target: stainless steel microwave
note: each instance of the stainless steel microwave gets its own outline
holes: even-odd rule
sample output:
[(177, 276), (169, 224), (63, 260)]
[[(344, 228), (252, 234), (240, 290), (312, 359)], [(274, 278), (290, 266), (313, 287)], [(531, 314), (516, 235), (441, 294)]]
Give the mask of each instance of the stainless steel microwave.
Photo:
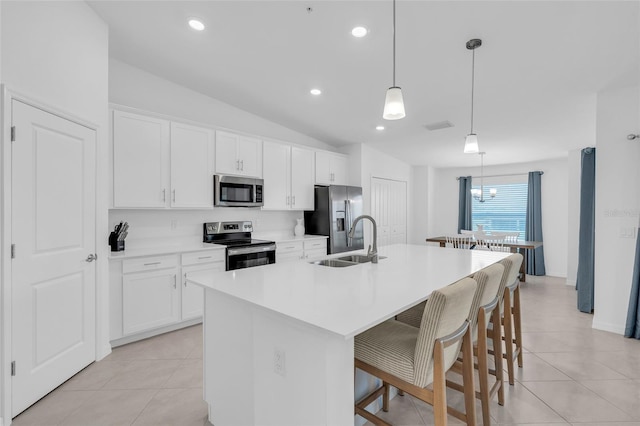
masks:
[(263, 179), (241, 177), (235, 176), (214, 175), (214, 206), (237, 207), (259, 207), (263, 206)]

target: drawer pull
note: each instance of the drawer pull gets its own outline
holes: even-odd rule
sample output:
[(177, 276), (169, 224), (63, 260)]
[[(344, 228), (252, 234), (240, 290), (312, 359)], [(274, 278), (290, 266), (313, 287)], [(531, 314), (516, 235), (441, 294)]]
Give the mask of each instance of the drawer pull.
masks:
[(200, 256), (202, 257), (198, 257), (198, 259), (209, 259), (213, 257), (211, 256)]
[(151, 263), (145, 263), (144, 266), (148, 266), (157, 265), (161, 264), (161, 262), (153, 262)]

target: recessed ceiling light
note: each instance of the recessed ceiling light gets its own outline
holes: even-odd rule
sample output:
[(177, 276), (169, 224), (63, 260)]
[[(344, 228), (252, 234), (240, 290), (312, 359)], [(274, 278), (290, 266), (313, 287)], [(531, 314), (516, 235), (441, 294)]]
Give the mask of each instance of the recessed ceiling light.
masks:
[(188, 23), (191, 28), (198, 31), (202, 31), (205, 29), (205, 25), (200, 21), (195, 19), (191, 19)]
[(376, 126), (376, 130), (380, 131), (385, 129), (385, 127), (380, 125), (378, 126)]
[(311, 88), (310, 93), (313, 95), (317, 96), (321, 94), (323, 92), (319, 89), (315, 88), (313, 89), (312, 90)]
[(353, 28), (351, 32), (354, 37), (360, 38), (366, 36), (368, 32), (367, 28), (360, 26)]

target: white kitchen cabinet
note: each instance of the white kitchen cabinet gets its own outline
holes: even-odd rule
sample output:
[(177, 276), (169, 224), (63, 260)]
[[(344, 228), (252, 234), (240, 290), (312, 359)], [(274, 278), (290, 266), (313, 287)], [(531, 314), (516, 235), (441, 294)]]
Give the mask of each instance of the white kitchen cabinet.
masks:
[(304, 255), (304, 250), (303, 241), (288, 241), (284, 242), (276, 242), (276, 263), (298, 260), (303, 259)]
[(113, 208), (213, 208), (213, 186), (214, 142), (212, 130), (127, 112), (113, 110)]
[(326, 238), (312, 238), (312, 239), (278, 242), (276, 244), (276, 263), (298, 260), (312, 260), (324, 257), (327, 255), (327, 242)]
[(229, 132), (221, 131), (216, 131), (215, 154), (215, 169), (217, 174), (225, 174), (256, 177), (262, 177), (262, 140)]
[(339, 154), (326, 151), (316, 151), (315, 160), (315, 181), (317, 184), (330, 185), (348, 185), (348, 157), (344, 155)]
[(263, 155), (264, 201), (263, 209), (282, 210), (313, 210), (314, 206), (314, 152), (310, 150), (273, 142), (265, 141)]
[[(123, 321), (122, 323), (124, 336), (175, 323), (180, 320), (180, 311), (178, 281), (179, 268), (175, 267), (166, 269), (155, 270), (150, 272), (141, 272), (124, 274), (122, 280)], [(154, 260), (149, 258), (149, 264)]]
[(171, 127), (170, 153), (171, 169), (170, 179), (171, 183), (171, 189), (170, 206), (181, 208), (212, 208), (213, 204), (214, 145), (213, 130), (172, 122)]
[(182, 253), (181, 260), (182, 269), (181, 280), (182, 287), (181, 318), (184, 321), (195, 318), (201, 317), (203, 313), (204, 295), (203, 288), (186, 282), (189, 273), (206, 271), (217, 272), (225, 270), (225, 251), (221, 250), (213, 251), (211, 250)]
[(314, 210), (314, 186), (315, 182), (314, 177), (314, 152), (310, 150), (291, 146), (291, 208), (295, 210)]
[(148, 208), (164, 208), (168, 200), (169, 174), (167, 169), (170, 128), (169, 121), (116, 110), (113, 114), (113, 207)]
[(327, 255), (327, 239), (312, 239), (304, 241), (304, 259), (312, 260), (324, 257)]

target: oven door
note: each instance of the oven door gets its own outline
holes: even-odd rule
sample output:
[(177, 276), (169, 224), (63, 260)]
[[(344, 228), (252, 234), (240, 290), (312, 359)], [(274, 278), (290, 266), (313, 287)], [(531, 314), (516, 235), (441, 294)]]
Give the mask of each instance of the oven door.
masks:
[(233, 270), (275, 263), (275, 244), (269, 244), (271, 245), (231, 248), (227, 248), (226, 271)]
[(263, 205), (263, 196), (262, 198), (263, 183), (263, 179), (258, 179), (230, 176), (214, 175), (214, 206), (247, 207), (258, 207)]

